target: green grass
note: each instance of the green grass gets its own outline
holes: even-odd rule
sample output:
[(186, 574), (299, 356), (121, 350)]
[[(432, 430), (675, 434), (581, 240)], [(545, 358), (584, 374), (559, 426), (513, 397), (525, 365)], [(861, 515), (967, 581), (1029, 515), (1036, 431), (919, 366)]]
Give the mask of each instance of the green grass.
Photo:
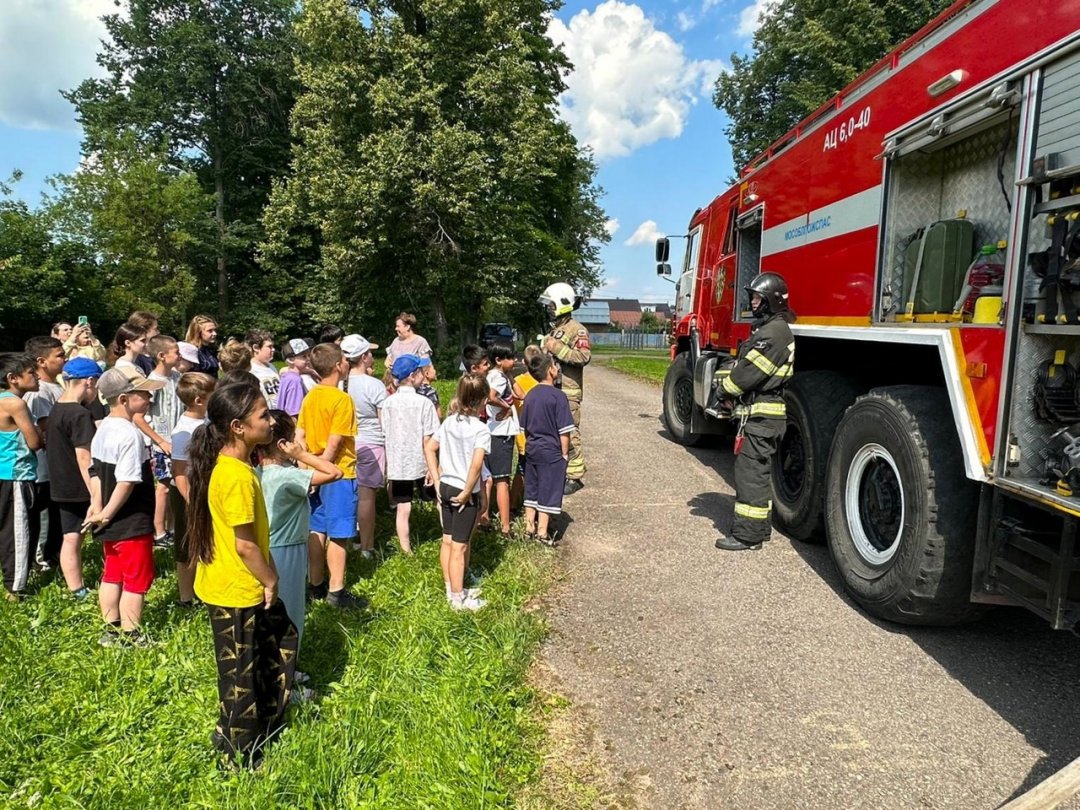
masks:
[(594, 344), (591, 348), (593, 355), (630, 355), (648, 357), (665, 356), (669, 356), (669, 348), (665, 347), (655, 349), (651, 348), (629, 349), (616, 346), (602, 345)]
[[(151, 589), (144, 623), (157, 645), (145, 650), (101, 649), (96, 642), (102, 631), (96, 603), (75, 603), (57, 582), (31, 585), (31, 595), (20, 604), (0, 604), (0, 807), (295, 808), (471, 808), (511, 806), (521, 789), (538, 779), (543, 731), (526, 672), (545, 627), (525, 605), (548, 584), (556, 558), (544, 548), (482, 535), (475, 545), (473, 564), (487, 572), (483, 587), (490, 605), (478, 614), (454, 613), (446, 606), (438, 560), (438, 523), (432, 506), (414, 508), (414, 541), (422, 539), (414, 559), (388, 551), (380, 565), (351, 555), (349, 582), (372, 599), (371, 612), (344, 615), (319, 602), (310, 607), (300, 664), (321, 696), (317, 702), (291, 709), (290, 724), (256, 773), (220, 769), (209, 739), (216, 717), (216, 677), (209, 623), (204, 611), (184, 612), (171, 607), (177, 596), (169, 553), (158, 552), (159, 578)], [(98, 545), (89, 543), (86, 564), (89, 583), (101, 576)], [(392, 520), (380, 496), (378, 538), (392, 535)]]
[(671, 362), (667, 356), (654, 357), (626, 356), (624, 357), (613, 357), (604, 359), (602, 365), (612, 368), (629, 376), (656, 384), (662, 384)]

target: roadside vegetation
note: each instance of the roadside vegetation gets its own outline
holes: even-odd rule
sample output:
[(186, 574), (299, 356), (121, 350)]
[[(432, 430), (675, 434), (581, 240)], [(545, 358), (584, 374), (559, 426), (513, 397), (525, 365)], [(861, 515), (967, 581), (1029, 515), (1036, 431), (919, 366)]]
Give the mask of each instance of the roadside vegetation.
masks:
[(602, 352), (593, 360), (599, 365), (611, 368), (634, 378), (639, 379), (661, 386), (670, 363), (670, 359), (665, 352), (657, 351), (638, 350), (607, 354)]
[[(263, 767), (256, 773), (221, 770), (209, 739), (216, 717), (216, 684), (210, 627), (202, 610), (179, 611), (170, 553), (158, 552), (159, 577), (150, 593), (144, 621), (156, 645), (148, 649), (101, 649), (96, 642), (102, 631), (96, 601), (74, 602), (56, 582), (40, 581), (22, 604), (0, 603), (0, 805), (7, 807), (388, 807), (480, 808), (511, 805), (520, 791), (539, 777), (543, 737), (539, 704), (526, 676), (545, 625), (526, 605), (547, 586), (556, 557), (540, 546), (483, 535), (472, 560), (484, 573), (484, 595), (490, 605), (477, 615), (448, 610), (438, 565), (438, 521), (433, 507), (414, 510), (415, 537), (422, 538), (414, 558), (405, 558), (383, 542), (384, 560), (376, 564), (354, 556), (348, 579), (373, 602), (370, 611), (344, 615), (319, 602), (311, 607), (300, 662), (321, 698), (292, 710), (290, 727), (269, 750)], [(90, 542), (87, 563), (89, 582), (100, 576), (100, 546)], [(392, 518), (380, 498), (378, 538), (392, 535)]]

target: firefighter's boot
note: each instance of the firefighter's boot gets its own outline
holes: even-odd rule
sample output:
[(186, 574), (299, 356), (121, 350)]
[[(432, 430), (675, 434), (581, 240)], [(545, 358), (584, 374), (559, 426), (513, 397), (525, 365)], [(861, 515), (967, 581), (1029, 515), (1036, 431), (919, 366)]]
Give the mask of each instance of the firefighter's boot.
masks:
[(737, 551), (743, 551), (747, 550), (752, 551), (760, 550), (762, 547), (762, 543), (750, 544), (746, 544), (725, 535), (721, 535), (715, 542), (715, 547), (720, 550)]

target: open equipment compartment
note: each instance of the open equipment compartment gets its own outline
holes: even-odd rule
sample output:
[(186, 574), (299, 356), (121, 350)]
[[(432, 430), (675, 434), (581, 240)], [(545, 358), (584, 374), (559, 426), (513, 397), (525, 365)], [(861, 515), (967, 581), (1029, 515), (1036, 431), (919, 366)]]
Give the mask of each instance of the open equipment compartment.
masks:
[[(1018, 117), (1015, 112), (1015, 96), (1010, 95), (1002, 105), (988, 108), (980, 93), (980, 98), (917, 125), (891, 139), (885, 148), (888, 159), (884, 235), (881, 252), (881, 281), (878, 322), (898, 322), (963, 323), (954, 306), (963, 291), (966, 271), (983, 245), (995, 245), (1007, 239), (1011, 217), (1010, 207), (1017, 155)], [(922, 243), (922, 235), (937, 223), (943, 241)]]
[[(1080, 51), (1076, 51), (1044, 68), (1040, 76), (1032, 158), (1018, 186), (1018, 204), (1023, 206), (1019, 239), (1022, 258), (1013, 291), (1021, 303), (1013, 312), (1014, 319), (1011, 376), (1005, 387), (1010, 392), (1001, 433), (1008, 436), (1008, 449), (999, 460), (996, 472), (1000, 480), (1080, 514), (1080, 491), (1070, 495), (1069, 480), (1059, 486), (1060, 477), (1050, 469), (1060, 457), (1066, 437), (1054, 435), (1075, 424), (1080, 431), (1080, 386), (1062, 385), (1063, 378), (1080, 378), (1080, 322), (1060, 323), (1054, 317), (1055, 305), (1050, 303), (1058, 295), (1052, 287), (1042, 290), (1054, 221), (1064, 224), (1080, 217), (1080, 98), (1070, 88), (1080, 74)], [(1066, 273), (1067, 260), (1061, 262), (1061, 278), (1074, 278), (1076, 282), (1060, 294), (1080, 303), (1080, 272)], [(1057, 406), (1048, 413), (1045, 404), (1048, 384)], [(1080, 485), (1080, 472), (1071, 483)], [(1068, 309), (1063, 306), (1058, 311), (1062, 316)], [(1061, 364), (1051, 368), (1056, 358)]]
[[(1077, 541), (1080, 511), (1079, 443), (1070, 443), (1080, 432), (1080, 386), (1073, 381), (1080, 376), (1080, 323), (1059, 323), (1047, 298), (1058, 296), (1054, 288), (1041, 289), (1047, 269), (1053, 219), (1080, 212), (1080, 100), (1074, 86), (1080, 71), (1080, 52), (1075, 51), (1032, 73), (1028, 86), (1036, 98), (1016, 195), (1017, 214), (1009, 309), (1009, 338), (1003, 383), (993, 490), (983, 515), (986, 542), (977, 549), (973, 596), (981, 601), (1018, 601), (1049, 619), (1056, 628), (1074, 627), (1080, 620), (1080, 560)], [(1075, 290), (1080, 293), (1080, 275)]]

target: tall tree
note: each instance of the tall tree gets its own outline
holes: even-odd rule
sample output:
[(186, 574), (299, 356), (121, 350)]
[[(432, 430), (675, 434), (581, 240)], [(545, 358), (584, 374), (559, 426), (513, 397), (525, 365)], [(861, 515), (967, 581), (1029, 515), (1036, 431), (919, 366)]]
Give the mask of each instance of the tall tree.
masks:
[(97, 258), (96, 282), (110, 294), (104, 298), (101, 316), (122, 321), (133, 309), (149, 309), (161, 313), (163, 327), (175, 332), (181, 328), (194, 297), (196, 278), (200, 264), (214, 255), (213, 199), (201, 187), (195, 175), (170, 167), (168, 145), (141, 144), (129, 133), (108, 141), (76, 174), (61, 178), (62, 192), (48, 208), (57, 237), (84, 245), (87, 253)]
[(75, 244), (53, 239), (49, 214), (43, 210), (31, 210), (24, 202), (12, 198), (12, 185), (21, 178), (17, 171), (9, 181), (0, 183), (0, 290), (0, 329), (5, 345), (17, 345), (34, 333), (40, 333), (50, 319), (63, 317), (65, 309), (73, 299), (81, 305), (93, 305), (94, 297), (87, 288), (87, 280), (94, 280), (94, 274), (84, 271), (93, 267), (90, 256)]
[(595, 166), (555, 111), (568, 62), (546, 35), (547, 18), (559, 5), (551, 0), (308, 0), (296, 28), (301, 47), (297, 73), (303, 89), (292, 114), (294, 146), (291, 176), (276, 186), (264, 220), (268, 236), (261, 249), (264, 265), (277, 272), (303, 268), (308, 313), (315, 317), (383, 318), (401, 306), (419, 310), (433, 317), (437, 343), (475, 332), (486, 300), (534, 306), (537, 293), (552, 280), (567, 280), (586, 290), (598, 283), (598, 244), (607, 239), (594, 180)]
[(295, 0), (129, 0), (128, 15), (107, 15), (104, 19), (108, 35), (96, 60), (107, 71), (104, 78), (86, 80), (66, 96), (75, 106), (85, 133), (84, 155), (91, 158), (116, 144), (122, 133), (133, 133), (143, 144), (168, 144), (171, 165), (193, 173), (210, 196), (215, 229), (212, 272), (204, 274), (197, 294), (204, 304), (215, 298), (219, 318), (228, 316), (231, 300), (241, 303), (242, 313), (233, 313), (230, 323), (251, 321), (261, 305), (259, 272), (254, 263), (254, 245), (261, 236), (260, 217), (273, 179), (286, 171), (289, 151), (288, 116), (294, 96), (292, 77), (294, 51), (291, 25)]
[(732, 70), (721, 74), (715, 83), (714, 102), (731, 119), (725, 131), (732, 147), (735, 166), (740, 168), (857, 77), (861, 73), (950, 4), (951, 0), (778, 0), (767, 9), (754, 38), (750, 56), (732, 55)]

